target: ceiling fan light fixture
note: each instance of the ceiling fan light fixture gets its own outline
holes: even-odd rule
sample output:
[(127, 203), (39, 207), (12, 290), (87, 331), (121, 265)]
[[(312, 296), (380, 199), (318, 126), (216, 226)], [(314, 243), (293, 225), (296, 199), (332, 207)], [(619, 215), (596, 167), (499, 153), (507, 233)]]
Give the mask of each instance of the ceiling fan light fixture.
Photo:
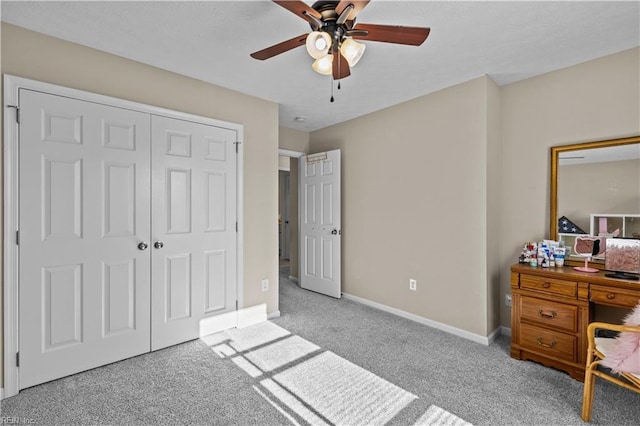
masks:
[(312, 31), (307, 37), (306, 42), (306, 46), (307, 50), (311, 57), (315, 59), (320, 59), (326, 55), (330, 49), (332, 40), (329, 34), (325, 32), (317, 31)]
[(345, 38), (342, 43), (340, 47), (340, 51), (347, 61), (350, 67), (355, 66), (362, 57), (366, 47), (366, 45), (359, 43), (354, 40), (350, 38)]
[(313, 70), (321, 74), (326, 75), (331, 75), (333, 68), (333, 56), (334, 55), (330, 54), (315, 60), (312, 66)]

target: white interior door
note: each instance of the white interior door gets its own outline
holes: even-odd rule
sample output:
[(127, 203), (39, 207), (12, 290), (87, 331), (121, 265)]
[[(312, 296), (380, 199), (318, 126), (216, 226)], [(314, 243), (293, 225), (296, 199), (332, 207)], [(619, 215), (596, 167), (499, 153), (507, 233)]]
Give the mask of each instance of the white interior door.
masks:
[(236, 207), (236, 132), (228, 129), (153, 115), (152, 122), (153, 201), (152, 250), (152, 350), (157, 349), (199, 337), (201, 321), (236, 309)]
[(138, 250), (139, 241), (149, 241), (149, 185), (150, 167), (149, 140), (150, 118), (147, 114), (21, 89), (20, 93), (19, 188), (20, 197), (19, 250), (19, 322), (20, 366), (19, 387), (23, 388), (149, 351), (150, 327), (149, 321), (150, 309), (149, 287), (150, 261), (149, 250)]
[(301, 264), (300, 279), (301, 287), (313, 291), (337, 298), (341, 298), (341, 259), (340, 158), (340, 150), (333, 150), (324, 153), (302, 156), (299, 163), (300, 177), (299, 195), (300, 211), (300, 258)]

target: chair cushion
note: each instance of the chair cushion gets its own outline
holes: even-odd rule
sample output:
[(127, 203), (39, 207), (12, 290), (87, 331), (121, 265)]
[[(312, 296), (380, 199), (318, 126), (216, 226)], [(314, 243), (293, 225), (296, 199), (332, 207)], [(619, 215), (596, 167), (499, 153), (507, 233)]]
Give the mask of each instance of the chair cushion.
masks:
[[(596, 337), (595, 340), (596, 349), (605, 356), (605, 360), (607, 355), (611, 353), (614, 349), (616, 339), (612, 338), (602, 338)], [(639, 379), (640, 379), (640, 374), (629, 373)], [(602, 364), (605, 366), (603, 361)]]
[[(624, 372), (636, 375), (640, 375), (640, 333), (632, 332), (622, 332), (614, 339), (596, 338), (596, 346), (600, 352), (606, 356), (600, 364), (613, 370), (612, 371), (620, 373)], [(624, 320), (624, 325), (635, 326), (640, 326), (640, 302), (629, 315)]]
[(610, 338), (596, 337), (595, 339), (595, 343), (596, 349), (606, 357), (611, 352), (615, 342), (615, 338)]

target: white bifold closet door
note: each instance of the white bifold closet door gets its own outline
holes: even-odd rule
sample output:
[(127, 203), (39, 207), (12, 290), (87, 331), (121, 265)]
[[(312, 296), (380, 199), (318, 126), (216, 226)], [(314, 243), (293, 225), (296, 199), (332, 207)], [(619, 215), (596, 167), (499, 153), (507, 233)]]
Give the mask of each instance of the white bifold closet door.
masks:
[(20, 389), (198, 337), (201, 320), (236, 309), (236, 184), (235, 131), (171, 118), (21, 89), (20, 93), (19, 248), (19, 383)]

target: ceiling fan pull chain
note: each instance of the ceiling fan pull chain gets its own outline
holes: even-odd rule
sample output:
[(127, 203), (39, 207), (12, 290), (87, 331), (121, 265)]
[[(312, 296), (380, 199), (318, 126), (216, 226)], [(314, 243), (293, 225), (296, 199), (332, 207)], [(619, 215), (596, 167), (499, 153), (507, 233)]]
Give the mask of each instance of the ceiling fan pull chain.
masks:
[(341, 65), (342, 61), (341, 60), (341, 55), (342, 55), (338, 50), (337, 60), (338, 58), (338, 72), (339, 78), (337, 87), (339, 91), (341, 88), (340, 84), (341, 82), (341, 75), (342, 77), (341, 70)]
[(330, 102), (334, 102), (333, 87), (333, 78), (330, 79), (331, 85), (331, 95)]

